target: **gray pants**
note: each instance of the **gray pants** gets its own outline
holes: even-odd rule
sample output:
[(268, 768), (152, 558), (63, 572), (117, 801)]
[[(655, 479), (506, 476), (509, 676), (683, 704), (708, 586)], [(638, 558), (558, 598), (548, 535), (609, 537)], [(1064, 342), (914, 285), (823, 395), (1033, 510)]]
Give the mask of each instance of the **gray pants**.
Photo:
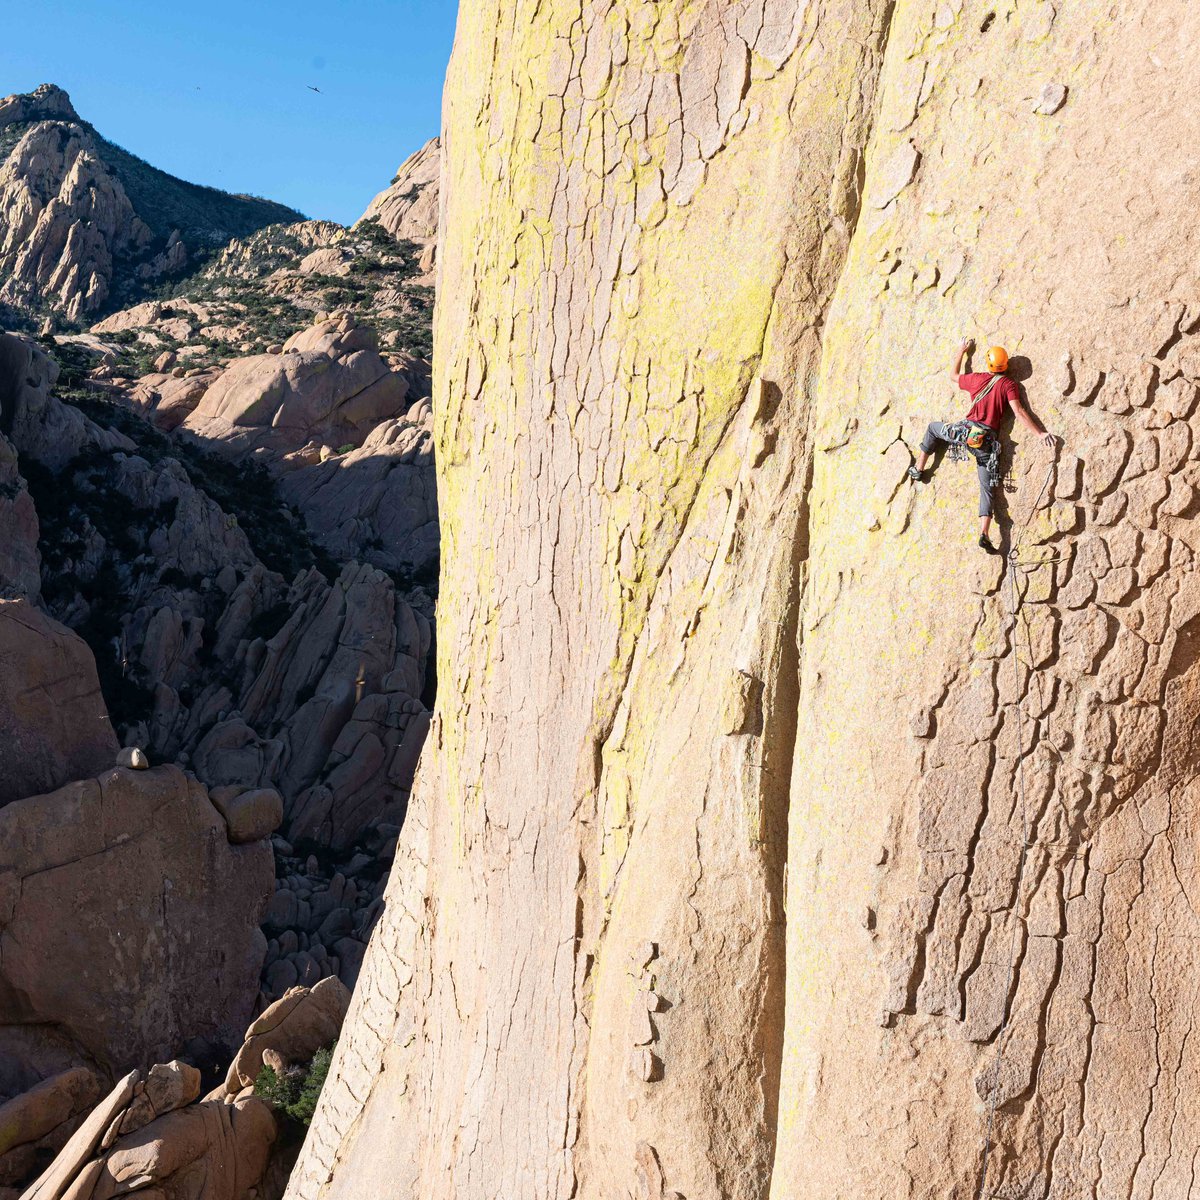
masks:
[[(990, 517), (993, 513), (992, 490), (986, 463), (976, 458), (976, 463), (980, 494), (979, 501), (979, 517)], [(933, 454), (938, 448), (939, 444), (948, 444), (950, 440), (947, 422), (933, 421), (929, 425), (920, 445), (921, 451), (927, 454)]]

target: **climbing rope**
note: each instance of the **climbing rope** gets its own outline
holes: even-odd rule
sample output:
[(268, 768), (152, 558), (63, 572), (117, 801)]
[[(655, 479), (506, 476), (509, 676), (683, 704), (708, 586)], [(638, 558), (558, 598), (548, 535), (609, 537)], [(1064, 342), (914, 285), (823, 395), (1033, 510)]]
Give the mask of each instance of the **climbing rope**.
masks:
[[(1023, 906), (1023, 888), (1030, 847), (1023, 726), (1024, 709), (1020, 684), (1020, 668), (1017, 651), (1018, 641), (1018, 624), (1021, 613), (1022, 597), (1018, 594), (1016, 583), (1017, 568), (1023, 564), (1019, 554), (1021, 538), (1036, 512), (1053, 476), (1054, 466), (1052, 462), (1036, 499), (1024, 523), (1018, 530), (1008, 557), (1007, 573), (1009, 581), (1011, 654), (1013, 666), (1014, 702), (1017, 710), (1018, 772), (1022, 822), (1021, 850), (1014, 903), (1011, 912), (1013, 916), (1003, 1012), (997, 1039), (997, 1054), (991, 1073), (983, 1153), (976, 1196), (976, 1200), (995, 1194), (986, 1191), (999, 1088), (1005, 1053), (1005, 1042), (1014, 1004), (1013, 985), (1017, 956), (1017, 937), (1020, 926), (1020, 912)], [(1041, 560), (1029, 565), (1040, 566), (1060, 559)], [(1034, 672), (1031, 656), (1029, 671)]]

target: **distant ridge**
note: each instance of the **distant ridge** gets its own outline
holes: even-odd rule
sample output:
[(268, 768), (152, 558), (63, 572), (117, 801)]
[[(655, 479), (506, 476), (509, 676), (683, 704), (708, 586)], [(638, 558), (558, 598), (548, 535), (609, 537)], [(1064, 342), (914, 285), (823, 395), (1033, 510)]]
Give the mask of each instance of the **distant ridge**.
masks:
[(304, 220), (298, 211), (268, 200), (188, 182), (161, 171), (104, 137), (77, 113), (65, 89), (45, 83), (31, 93), (10, 95), (0, 101), (0, 308), (30, 321), (50, 313), (77, 323), (140, 298), (153, 283), (194, 268), (233, 239), (248, 236), (267, 226)]

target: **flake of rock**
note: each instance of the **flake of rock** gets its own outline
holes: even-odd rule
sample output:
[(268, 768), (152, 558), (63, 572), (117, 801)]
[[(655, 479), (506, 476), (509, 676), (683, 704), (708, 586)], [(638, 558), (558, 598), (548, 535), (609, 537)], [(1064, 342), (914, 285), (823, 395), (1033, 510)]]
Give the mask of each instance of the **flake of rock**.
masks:
[(883, 164), (874, 191), (872, 203), (877, 209), (883, 209), (895, 199), (912, 181), (916, 174), (921, 155), (910, 141), (905, 140), (897, 147)]
[(644, 1082), (652, 1082), (655, 1076), (657, 1061), (652, 1051), (647, 1047), (640, 1047), (632, 1052), (629, 1062), (629, 1071), (635, 1078)]
[(654, 1030), (648, 1011), (644, 1005), (635, 1003), (630, 1011), (629, 1030), (629, 1040), (635, 1046), (647, 1045), (654, 1041)]
[(637, 946), (632, 955), (634, 965), (639, 969), (647, 966), (658, 956), (658, 948), (657, 943), (650, 941), (644, 941)]
[(655, 991), (651, 989), (644, 989), (638, 993), (640, 1001), (647, 1012), (654, 1013), (660, 1012), (664, 1010), (666, 1006), (664, 999)]
[(1064, 85), (1057, 83), (1047, 83), (1041, 91), (1033, 109), (1034, 113), (1042, 115), (1052, 115), (1062, 108), (1066, 101), (1069, 89)]

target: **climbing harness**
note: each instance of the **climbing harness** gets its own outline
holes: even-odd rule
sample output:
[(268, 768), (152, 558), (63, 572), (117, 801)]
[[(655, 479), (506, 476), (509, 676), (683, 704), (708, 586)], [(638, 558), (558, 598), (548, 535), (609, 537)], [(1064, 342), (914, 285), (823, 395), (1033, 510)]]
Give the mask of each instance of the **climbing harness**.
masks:
[(946, 425), (949, 458), (956, 461), (965, 460), (969, 455), (985, 466), (988, 473), (989, 487), (993, 489), (999, 486), (1001, 478), (1000, 465), (1000, 441), (988, 426), (968, 420)]
[[(992, 1146), (996, 1106), (1004, 1061), (1005, 1041), (1012, 1014), (1014, 977), (1017, 958), (1017, 938), (1020, 921), (1018, 915), (1023, 904), (1023, 888), (1030, 848), (1029, 817), (1026, 792), (1024, 736), (1024, 706), (1021, 698), (1019, 662), (1017, 652), (1018, 621), (1021, 615), (1021, 599), (1016, 588), (1016, 572), (1020, 565), (1042, 566), (1059, 559), (1047, 559), (1024, 565), (1019, 553), (1020, 538), (1031, 521), (1053, 476), (1054, 466), (1052, 462), (1033, 506), (1014, 540), (1008, 561), (1009, 603), (1011, 622), (1011, 650), (1013, 666), (1014, 700), (1017, 709), (1018, 773), (1022, 821), (1021, 851), (1013, 906), (1011, 912), (1013, 916), (1003, 1015), (997, 1038), (997, 1054), (991, 1073), (984, 1144), (976, 1200), (996, 1194), (986, 1192), (990, 1153)], [(1033, 674), (1032, 659), (1029, 669)]]
[[(988, 477), (988, 487), (994, 490), (1001, 482), (1000, 461), (1000, 444), (995, 431), (988, 426), (970, 419), (949, 424), (946, 428), (949, 457), (956, 461), (966, 460), (968, 453), (986, 468)], [(987, 397), (1001, 378), (1001, 374), (993, 373), (987, 383), (976, 393), (971, 396), (973, 405)], [(1007, 366), (1007, 357), (1002, 349), (994, 348), (989, 353), (989, 363), (994, 352), (998, 350), (1004, 357), (1004, 365)]]

